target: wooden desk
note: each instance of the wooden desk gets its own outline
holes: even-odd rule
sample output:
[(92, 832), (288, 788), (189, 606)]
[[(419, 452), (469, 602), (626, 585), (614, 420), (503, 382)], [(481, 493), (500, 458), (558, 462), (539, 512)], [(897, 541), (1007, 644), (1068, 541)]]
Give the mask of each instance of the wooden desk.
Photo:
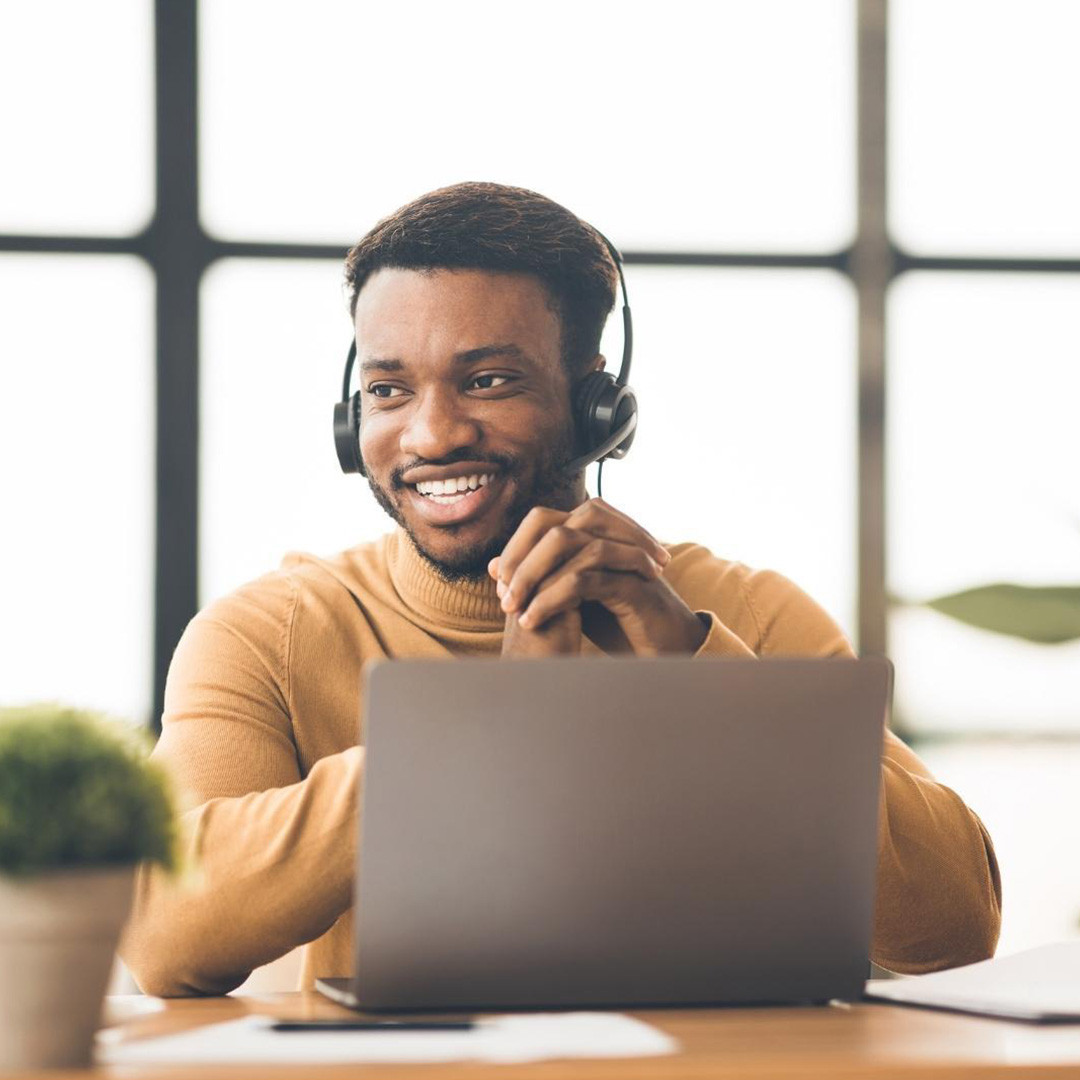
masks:
[[(208, 1080), (219, 1075), (238, 1080), (270, 1077), (337, 1080), (351, 1075), (388, 1077), (392, 1080), (500, 1080), (509, 1076), (539, 1080), (690, 1080), (773, 1077), (806, 1080), (854, 1077), (903, 1078), (1061, 1077), (1080, 1078), (1080, 1025), (1044, 1027), (920, 1010), (869, 1004), (799, 1009), (650, 1010), (633, 1013), (679, 1039), (683, 1052), (672, 1056), (632, 1059), (554, 1061), (530, 1065), (500, 1066), (467, 1063), (415, 1066), (221, 1067), (113, 1067), (78, 1073), (49, 1073), (50, 1080), (92, 1076), (129, 1080)], [(257, 1013), (293, 1018), (328, 1017), (352, 1014), (318, 995), (295, 993), (245, 997), (170, 1000), (166, 1012), (123, 1020), (114, 1007), (108, 1019), (117, 1022), (125, 1040), (175, 1032), (191, 1027)]]

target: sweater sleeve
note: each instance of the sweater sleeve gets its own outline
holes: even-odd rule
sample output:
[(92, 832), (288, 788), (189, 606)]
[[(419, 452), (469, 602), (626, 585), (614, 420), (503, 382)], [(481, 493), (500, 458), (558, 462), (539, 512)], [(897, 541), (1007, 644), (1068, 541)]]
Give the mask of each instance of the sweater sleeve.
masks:
[(360, 746), (321, 759), (302, 777), (290, 721), (289, 652), (297, 596), (287, 573), (266, 576), (206, 608), (189, 624), (174, 654), (167, 679), (162, 736), (152, 756), (164, 763), (189, 807), (180, 818), (187, 871), (174, 881), (152, 868), (139, 868), (134, 909), (119, 951), (142, 989), (154, 995), (224, 994), (242, 983), (252, 970), (323, 934), (350, 905), (356, 846), (356, 793), (364, 755)]
[[(871, 959), (883, 968), (906, 974), (922, 973), (971, 963), (992, 956), (998, 939), (1001, 915), (1001, 882), (992, 842), (983, 824), (954, 791), (936, 781), (917, 755), (890, 731), (885, 734), (880, 795), (877, 888)], [(792, 656), (855, 657), (851, 643), (825, 610), (789, 579), (772, 570), (755, 570), (745, 580), (746, 597), (758, 635), (755, 651), (760, 656)]]

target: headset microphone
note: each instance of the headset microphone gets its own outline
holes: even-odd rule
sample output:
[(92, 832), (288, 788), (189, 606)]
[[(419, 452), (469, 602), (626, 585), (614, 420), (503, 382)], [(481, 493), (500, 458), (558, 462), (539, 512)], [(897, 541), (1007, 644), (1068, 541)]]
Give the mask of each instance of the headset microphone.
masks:
[[(633, 340), (632, 319), (620, 253), (606, 237), (597, 232), (607, 247), (617, 269), (623, 300), (623, 355), (617, 377), (605, 371), (592, 371), (579, 382), (574, 391), (572, 405), (579, 454), (565, 466), (564, 472), (575, 474), (593, 462), (624, 457), (632, 444), (638, 421), (637, 401), (634, 392), (628, 383), (631, 366)], [(366, 475), (359, 445), (361, 412), (360, 391), (350, 394), (351, 378), (357, 352), (354, 340), (349, 350), (345, 367), (341, 400), (334, 406), (334, 438), (339, 463), (343, 472)]]

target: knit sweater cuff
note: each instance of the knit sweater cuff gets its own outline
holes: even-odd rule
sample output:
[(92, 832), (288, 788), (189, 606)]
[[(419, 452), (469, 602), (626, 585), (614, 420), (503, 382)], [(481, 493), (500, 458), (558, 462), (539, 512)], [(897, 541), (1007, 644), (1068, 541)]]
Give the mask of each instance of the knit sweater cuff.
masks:
[(695, 657), (755, 657), (755, 652), (732, 631), (724, 625), (715, 613), (708, 611), (695, 611), (697, 616), (708, 623), (708, 631), (705, 639), (695, 654)]

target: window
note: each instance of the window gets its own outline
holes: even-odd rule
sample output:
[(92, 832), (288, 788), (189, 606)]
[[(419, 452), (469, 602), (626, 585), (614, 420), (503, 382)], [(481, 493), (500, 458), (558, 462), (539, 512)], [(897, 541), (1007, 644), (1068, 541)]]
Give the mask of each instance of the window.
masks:
[(153, 209), (153, 98), (152, 9), (148, 0), (101, 0), (90, 5), (79, 0), (37, 0), (30, 4), (8, 5), (0, 14), (0, 99), (8, 104), (0, 113), (0, 143), (4, 148), (4, 164), (0, 174), (0, 233), (67, 235), (131, 235), (147, 225)]
[[(862, 79), (867, 116), (888, 104), (888, 155), (871, 122), (856, 130), (856, 75), (873, 76), (886, 0), (720, 0), (707, 6), (676, 0), (657, 11), (555, 0), (528, 26), (488, 0), (379, 7), (334, 0), (170, 4), (167, 0), (39, 0), (0, 11), (0, 93), (21, 105), (0, 117), (0, 283), (9, 302), (0, 341), (16, 389), (0, 397), (4, 506), (19, 524), (3, 537), (12, 576), (3, 630), (4, 699), (59, 695), (155, 723), (169, 659), (186, 622), (208, 599), (276, 566), (289, 548), (332, 552), (389, 527), (359, 479), (338, 473), (329, 427), (350, 331), (339, 287), (344, 250), (380, 216), (427, 189), (466, 178), (491, 178), (544, 191), (592, 221), (625, 251), (637, 336), (633, 377), (643, 414), (633, 454), (605, 470), (605, 492), (668, 539), (699, 539), (721, 556), (784, 572), (826, 607), (854, 640), (884, 638), (896, 664), (896, 716), (940, 778), (965, 793), (997, 837), (1009, 894), (1003, 949), (1037, 943), (1038, 926), (1074, 933), (1080, 881), (1066, 869), (1027, 892), (1011, 883), (1037, 862), (1031, 834), (1063, 840), (1033, 815), (1077, 818), (1051, 765), (1073, 751), (1031, 744), (1007, 766), (987, 735), (1077, 736), (1077, 642), (1045, 647), (969, 626), (929, 609), (924, 601), (980, 583), (1076, 584), (1079, 510), (1070, 466), (1080, 457), (1072, 414), (1080, 368), (1074, 323), (1080, 282), (1080, 145), (1071, 134), (1080, 75), (1071, 55), (1080, 20), (1073, 0), (894, 0), (887, 6), (888, 92)], [(856, 277), (852, 249), (871, 240), (894, 261), (889, 283)], [(863, 472), (885, 456), (885, 502)], [(1046, 779), (1043, 802), (1016, 797), (1033, 776)], [(879, 306), (885, 309), (887, 363), (874, 348)], [(610, 358), (622, 352), (617, 318), (604, 341)]]
[(292, 5), (258, 0), (200, 5), (202, 210), (207, 230), (220, 237), (339, 243), (356, 239), (379, 218), (425, 191), (466, 179), (485, 179), (533, 188), (565, 204), (628, 250), (812, 252), (838, 250), (850, 241), (854, 226), (854, 6), (851, 0), (767, 0), (698, 4), (676, 0), (659, 19), (655, 10), (604, 0), (587, 4), (550, 0), (542, 17), (519, 21), (497, 0), (451, 5), (429, 2), (376, 5), (327, 0), (306, 4), (301, 20)]
[(1080, 305), (1080, 278), (1074, 275), (922, 273), (907, 274), (894, 286), (890, 309), (889, 454), (890, 586), (898, 601), (890, 622), (890, 653), (896, 666), (896, 709), (907, 731), (1013, 731), (1080, 732), (1080, 641), (1055, 645), (1039, 644), (974, 627), (916, 603), (988, 584), (1065, 585), (1080, 581), (1080, 505), (1074, 473), (1080, 458), (1080, 429), (1073, 418), (1080, 395), (1080, 335), (1074, 315)]
[(0, 255), (0, 293), (5, 299), (5, 316), (0, 322), (0, 355), (4, 356), (7, 391), (0, 396), (3, 466), (0, 470), (0, 503), (5, 509), (3, 535), (5, 617), (0, 621), (3, 703), (58, 699), (144, 721), (152, 703), (153, 493), (154, 390), (151, 275), (143, 262), (130, 256), (4, 255)]
[(898, 242), (908, 251), (930, 255), (1036, 256), (1080, 256), (1080, 214), (1075, 193), (1080, 187), (1080, 142), (1071, 135), (1080, 88), (1080, 73), (1075, 62), (1075, 45), (1080, 36), (1080, 8), (1070, 0), (954, 0), (894, 0), (890, 5), (890, 101), (891, 225)]

